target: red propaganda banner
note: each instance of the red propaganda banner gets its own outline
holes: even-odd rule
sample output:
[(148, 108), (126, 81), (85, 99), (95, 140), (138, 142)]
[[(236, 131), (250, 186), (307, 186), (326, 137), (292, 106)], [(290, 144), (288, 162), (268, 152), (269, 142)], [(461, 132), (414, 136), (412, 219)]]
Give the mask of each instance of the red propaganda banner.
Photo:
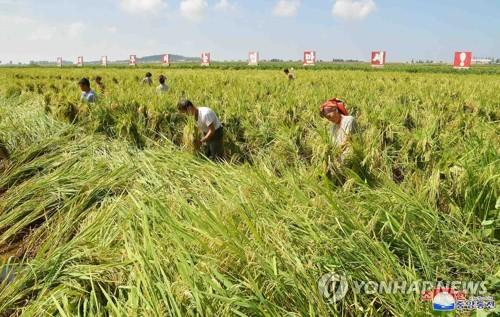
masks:
[(316, 52), (314, 51), (306, 51), (304, 52), (303, 65), (306, 66), (314, 66), (316, 63)]
[(454, 63), (454, 68), (459, 69), (467, 69), (471, 67), (472, 59), (472, 52), (455, 52)]
[(210, 66), (211, 60), (210, 53), (208, 52), (203, 52), (201, 55), (201, 66)]
[(79, 67), (83, 67), (84, 65), (84, 63), (83, 56), (79, 56), (77, 59), (77, 66)]
[(129, 66), (136, 66), (137, 64), (137, 60), (136, 55), (130, 55), (129, 58)]
[(170, 64), (170, 55), (168, 54), (164, 54), (162, 58), (162, 64), (165, 66), (169, 66)]
[(63, 65), (63, 61), (62, 57), (57, 57), (57, 65), (58, 67), (62, 67)]
[(371, 65), (374, 67), (382, 67), (385, 65), (386, 59), (386, 52), (384, 51), (373, 51), (371, 54)]
[(248, 65), (253, 66), (258, 66), (259, 62), (259, 52), (249, 52), (248, 63)]
[(101, 62), (102, 66), (107, 67), (108, 63), (108, 61), (107, 56), (102, 56), (101, 58)]

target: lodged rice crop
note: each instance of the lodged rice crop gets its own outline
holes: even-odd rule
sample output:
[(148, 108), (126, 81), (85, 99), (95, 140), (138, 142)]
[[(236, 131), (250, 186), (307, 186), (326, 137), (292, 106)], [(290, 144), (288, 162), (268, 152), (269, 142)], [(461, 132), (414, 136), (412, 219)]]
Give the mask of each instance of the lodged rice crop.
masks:
[[(3, 281), (0, 287), (0, 316), (32, 315), (85, 316), (414, 316), (431, 314), (431, 305), (421, 302), (420, 294), (356, 294), (350, 291), (342, 301), (329, 305), (318, 291), (318, 278), (331, 271), (345, 275), (352, 290), (355, 281), (387, 281), (446, 280), (487, 281), (488, 293), (497, 295), (500, 284), (499, 154), (500, 82), (495, 74), (406, 73), (397, 71), (297, 70), (297, 80), (290, 83), (276, 70), (152, 69), (153, 75), (166, 74), (171, 91), (165, 95), (156, 94), (154, 88), (139, 85), (143, 69), (2, 69), (0, 73), (0, 141), (10, 155), (2, 159), (0, 173), (0, 251)], [(203, 158), (192, 145), (198, 136), (193, 120), (177, 113), (176, 102), (183, 97), (215, 109), (225, 127), (226, 163), (215, 164)], [(352, 142), (352, 153), (342, 168), (331, 168), (336, 156), (330, 144), (329, 125), (318, 117), (318, 104), (333, 96), (344, 98), (361, 129)], [(79, 102), (78, 78), (101, 75), (107, 87), (97, 104), (86, 105)]]

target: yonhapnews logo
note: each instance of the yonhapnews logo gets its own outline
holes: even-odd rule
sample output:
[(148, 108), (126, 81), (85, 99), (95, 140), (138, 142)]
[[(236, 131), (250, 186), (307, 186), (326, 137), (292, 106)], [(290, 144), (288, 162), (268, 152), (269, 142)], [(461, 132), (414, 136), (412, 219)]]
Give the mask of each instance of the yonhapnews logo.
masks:
[(436, 288), (432, 290), (423, 291), (421, 298), (423, 302), (432, 302), (432, 307), (434, 311), (441, 312), (463, 311), (484, 310), (486, 311), (495, 309), (496, 305), (494, 298), (491, 296), (472, 296), (467, 298), (467, 291), (458, 291), (452, 288)]
[(326, 302), (331, 304), (341, 300), (344, 298), (348, 291), (349, 287), (346, 277), (344, 275), (340, 275), (333, 272), (325, 274), (318, 280), (318, 290), (320, 294), (325, 300)]
[(486, 282), (464, 281), (440, 282), (432, 281), (416, 281), (412, 282), (402, 281), (359, 281), (349, 278), (350, 284), (346, 275), (334, 272), (330, 272), (323, 275), (318, 281), (318, 292), (325, 301), (330, 304), (343, 300), (350, 290), (350, 285), (352, 293), (369, 295), (378, 294), (397, 294), (420, 295), (422, 302), (431, 302), (434, 311), (441, 312), (483, 310), (491, 310), (495, 309), (496, 305), (494, 298), (487, 295)]

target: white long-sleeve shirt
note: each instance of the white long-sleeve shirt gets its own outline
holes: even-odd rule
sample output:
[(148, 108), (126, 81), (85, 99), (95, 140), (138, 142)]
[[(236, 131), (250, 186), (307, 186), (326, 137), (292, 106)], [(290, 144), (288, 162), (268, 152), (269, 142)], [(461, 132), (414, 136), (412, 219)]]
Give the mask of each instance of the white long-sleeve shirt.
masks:
[(332, 142), (339, 147), (343, 146), (346, 142), (349, 135), (355, 131), (356, 127), (356, 122), (354, 117), (341, 115), (341, 120), (340, 125), (333, 123), (331, 128), (332, 138)]
[(91, 90), (87, 92), (82, 92), (81, 97), (81, 101), (84, 101), (88, 103), (92, 103), (96, 101), (96, 96), (94, 91), (92, 90)]
[(207, 107), (201, 107), (199, 108), (198, 109), (198, 118), (197, 125), (200, 131), (201, 131), (205, 134), (208, 133), (210, 125), (213, 124), (216, 131), (218, 129), (222, 126), (217, 116), (213, 110)]

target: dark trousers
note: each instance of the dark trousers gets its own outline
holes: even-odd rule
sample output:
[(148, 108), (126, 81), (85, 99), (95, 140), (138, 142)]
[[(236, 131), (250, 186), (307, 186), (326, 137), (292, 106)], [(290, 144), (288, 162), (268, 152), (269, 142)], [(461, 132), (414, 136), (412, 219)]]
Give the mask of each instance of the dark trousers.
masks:
[(219, 161), (223, 159), (224, 157), (223, 136), (223, 129), (221, 126), (220, 128), (216, 130), (212, 139), (206, 142), (207, 147), (205, 152), (206, 156), (215, 161)]

